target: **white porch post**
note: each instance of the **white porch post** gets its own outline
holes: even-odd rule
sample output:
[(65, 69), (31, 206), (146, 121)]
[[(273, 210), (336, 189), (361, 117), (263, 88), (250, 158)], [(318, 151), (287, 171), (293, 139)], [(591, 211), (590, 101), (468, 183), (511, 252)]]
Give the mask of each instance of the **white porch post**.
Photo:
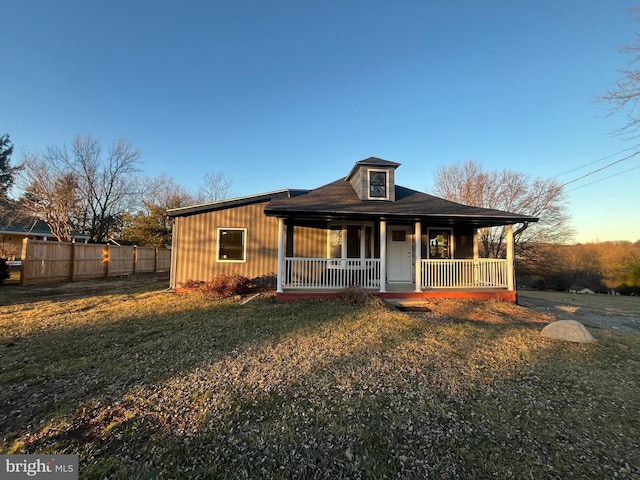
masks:
[(506, 240), (507, 244), (507, 250), (506, 254), (507, 260), (507, 276), (508, 290), (511, 291), (515, 290), (514, 285), (514, 246), (513, 229), (512, 225), (507, 225), (507, 236)]
[(282, 218), (278, 218), (278, 253), (277, 282), (277, 293), (283, 293), (283, 287), (284, 253), (285, 230), (284, 219)]
[(474, 268), (473, 270), (474, 274), (473, 282), (474, 280), (474, 285), (478, 285), (479, 281), (480, 281), (479, 276), (479, 264), (478, 266), (479, 250), (478, 241), (479, 237), (477, 228), (474, 228), (473, 235), (473, 250)]
[(476, 228), (474, 229), (473, 238), (473, 257), (476, 261), (479, 257), (479, 251), (478, 240), (479, 238), (478, 233), (478, 229)]
[(421, 273), (422, 273), (421, 262), (421, 223), (420, 221), (416, 221), (415, 226), (415, 290), (417, 292), (421, 292), (421, 282), (422, 278)]
[(387, 224), (386, 220), (381, 220), (380, 223), (380, 289), (380, 293), (386, 293), (386, 261), (387, 257), (386, 253), (387, 229), (386, 230)]

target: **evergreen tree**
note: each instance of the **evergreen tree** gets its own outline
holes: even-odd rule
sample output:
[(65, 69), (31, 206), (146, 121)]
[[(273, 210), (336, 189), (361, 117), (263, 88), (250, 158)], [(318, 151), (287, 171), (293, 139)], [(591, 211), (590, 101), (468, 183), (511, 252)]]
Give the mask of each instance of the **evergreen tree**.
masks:
[(13, 183), (15, 174), (19, 169), (19, 167), (11, 167), (10, 162), (11, 156), (13, 152), (13, 145), (8, 134), (0, 135), (0, 199), (6, 199), (9, 191)]

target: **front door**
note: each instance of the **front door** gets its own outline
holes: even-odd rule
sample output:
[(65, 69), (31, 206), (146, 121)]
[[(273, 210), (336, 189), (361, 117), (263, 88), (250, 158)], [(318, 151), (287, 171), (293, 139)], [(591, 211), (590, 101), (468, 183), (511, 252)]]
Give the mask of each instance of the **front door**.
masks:
[(413, 260), (411, 227), (407, 226), (389, 226), (387, 234), (387, 278), (389, 282), (413, 282)]

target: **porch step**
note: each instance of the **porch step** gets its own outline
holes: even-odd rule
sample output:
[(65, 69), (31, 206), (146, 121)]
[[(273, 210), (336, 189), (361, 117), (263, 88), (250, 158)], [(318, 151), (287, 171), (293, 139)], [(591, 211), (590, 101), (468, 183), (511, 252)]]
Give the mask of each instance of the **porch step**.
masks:
[(424, 300), (405, 298), (384, 298), (384, 301), (389, 305), (401, 311), (429, 311), (432, 309), (429, 308)]

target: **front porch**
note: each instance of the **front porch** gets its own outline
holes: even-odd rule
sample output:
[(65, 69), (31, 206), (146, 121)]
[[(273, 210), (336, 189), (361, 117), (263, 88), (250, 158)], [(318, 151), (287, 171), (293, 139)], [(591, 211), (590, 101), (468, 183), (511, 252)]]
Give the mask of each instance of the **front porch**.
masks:
[(322, 232), (326, 232), (324, 243), (328, 254), (335, 251), (339, 256), (304, 256), (295, 254), (295, 222), (285, 226), (284, 218), (279, 218), (278, 246), (277, 295), (280, 300), (330, 297), (351, 286), (356, 286), (381, 297), (390, 298), (468, 298), (516, 301), (512, 225), (506, 225), (506, 259), (479, 258), (478, 251), (477, 229), (466, 230), (471, 246), (456, 253), (468, 255), (458, 259), (454, 254), (456, 243), (464, 243), (455, 234), (455, 228), (425, 228), (420, 220), (410, 224), (394, 223), (390, 225), (384, 219), (373, 225), (349, 223), (331, 229), (331, 223), (311, 230), (321, 235), (314, 245), (322, 244)]
[(381, 259), (306, 258), (286, 257), (284, 261), (284, 273), (281, 279), (282, 287), (277, 296), (278, 300), (330, 298), (349, 287), (356, 286), (374, 295), (389, 299), (408, 299), (417, 300), (437, 298), (459, 298), (485, 300), (491, 299), (516, 302), (516, 297), (508, 261), (504, 259), (424, 259), (420, 261), (416, 273), (420, 281), (416, 287), (416, 281), (408, 282), (381, 282)]

